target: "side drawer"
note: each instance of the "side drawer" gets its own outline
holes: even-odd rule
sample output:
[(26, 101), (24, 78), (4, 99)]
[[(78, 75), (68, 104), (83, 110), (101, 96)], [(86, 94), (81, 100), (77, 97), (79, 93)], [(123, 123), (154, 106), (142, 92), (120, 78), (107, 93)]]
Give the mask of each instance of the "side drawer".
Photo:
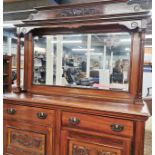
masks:
[(66, 127), (66, 126), (70, 128), (74, 128), (85, 129), (93, 131), (98, 131), (106, 133), (120, 135), (129, 137), (133, 136), (133, 122), (131, 121), (106, 117), (91, 115), (82, 114), (76, 113), (67, 112), (63, 112), (62, 115), (62, 125)]
[(51, 126), (52, 125), (53, 127), (54, 122), (55, 112), (56, 111), (42, 108), (31, 107), (27, 106), (14, 105), (8, 104), (4, 104), (4, 119), (8, 120), (12, 120), (19, 121), (19, 120), (26, 121), (30, 123), (30, 122), (37, 123), (43, 125), (47, 125)]

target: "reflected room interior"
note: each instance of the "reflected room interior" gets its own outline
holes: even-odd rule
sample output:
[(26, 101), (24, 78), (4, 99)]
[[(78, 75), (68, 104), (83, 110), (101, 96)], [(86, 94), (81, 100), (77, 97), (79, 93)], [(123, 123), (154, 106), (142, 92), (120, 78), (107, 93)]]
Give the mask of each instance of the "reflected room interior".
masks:
[(131, 52), (131, 34), (124, 32), (117, 32), (113, 33), (105, 33), (83, 34), (54, 35), (35, 36), (33, 39), (34, 46), (33, 63), (33, 84), (38, 85), (50, 85), (72, 87), (87, 88), (98, 89), (128, 91), (129, 89), (130, 60)]

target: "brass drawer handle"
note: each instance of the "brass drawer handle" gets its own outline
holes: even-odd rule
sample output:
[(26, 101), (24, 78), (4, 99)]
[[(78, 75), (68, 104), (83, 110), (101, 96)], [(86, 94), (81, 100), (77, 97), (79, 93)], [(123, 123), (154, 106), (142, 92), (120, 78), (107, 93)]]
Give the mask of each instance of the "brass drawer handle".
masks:
[(14, 115), (16, 112), (16, 110), (12, 108), (8, 108), (10, 109), (7, 109), (7, 113), (11, 115)]
[(69, 123), (72, 125), (78, 125), (80, 123), (80, 119), (75, 117), (71, 117), (70, 119), (69, 117)]
[(124, 126), (119, 124), (111, 124), (111, 129), (116, 132), (120, 132), (124, 130)]
[(38, 112), (37, 115), (38, 118), (41, 119), (46, 119), (48, 115), (46, 113), (42, 112)]

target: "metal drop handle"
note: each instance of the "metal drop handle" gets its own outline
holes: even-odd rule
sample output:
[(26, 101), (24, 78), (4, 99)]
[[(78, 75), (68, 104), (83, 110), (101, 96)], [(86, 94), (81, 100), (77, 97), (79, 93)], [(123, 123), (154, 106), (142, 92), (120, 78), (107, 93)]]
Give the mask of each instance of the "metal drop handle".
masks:
[(41, 119), (46, 119), (48, 115), (46, 113), (42, 112), (38, 112), (37, 115), (38, 118)]
[(11, 115), (14, 115), (16, 112), (16, 110), (12, 108), (8, 108), (10, 109), (7, 109), (7, 113)]
[(111, 127), (112, 131), (119, 132), (123, 131), (124, 130), (124, 126), (120, 124), (111, 124)]
[(72, 125), (78, 125), (80, 123), (80, 119), (75, 117), (71, 117), (70, 119), (69, 117), (69, 123)]

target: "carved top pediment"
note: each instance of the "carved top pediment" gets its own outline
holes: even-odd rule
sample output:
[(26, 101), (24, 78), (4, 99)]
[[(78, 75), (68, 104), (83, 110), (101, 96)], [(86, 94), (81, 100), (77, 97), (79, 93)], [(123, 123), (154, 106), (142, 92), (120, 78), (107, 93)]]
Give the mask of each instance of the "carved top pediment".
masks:
[(23, 22), (26, 22), (24, 23), (31, 21), (53, 20), (54, 20), (70, 18), (87, 17), (91, 16), (92, 18), (95, 16), (103, 16), (112, 15), (116, 16), (120, 14), (137, 13), (142, 12), (147, 10), (145, 10), (141, 9), (140, 4), (130, 2), (131, 0), (130, 1), (126, 0), (105, 0), (103, 1), (95, 2), (79, 4), (63, 5), (55, 6), (51, 6), (39, 7), (35, 8), (36, 12), (36, 13), (31, 14), (27, 20)]
[[(63, 26), (67, 24), (68, 25), (72, 27), (76, 26), (77, 28), (81, 25), (86, 25), (95, 23), (104, 24), (120, 24), (120, 22), (128, 21), (131, 22), (136, 20), (138, 22), (149, 17), (149, 12), (150, 11), (141, 9), (140, 5), (136, 3), (132, 4), (129, 4), (128, 0), (104, 0), (104, 1), (81, 4), (52, 6), (42, 7), (35, 8), (36, 12), (36, 13), (31, 14), (27, 20), (23, 21), (23, 24), (15, 25), (18, 27), (32, 27), (34, 28), (39, 26), (40, 28), (43, 27)], [(141, 28), (142, 23), (136, 25)], [(124, 25), (131, 25), (131, 23)], [(130, 28), (133, 29), (133, 27)]]
[(68, 18), (81, 17), (90, 16), (99, 15), (103, 15), (104, 13), (104, 6), (103, 4), (95, 3), (96, 4), (92, 5), (94, 3), (90, 3), (86, 5), (71, 5), (65, 6), (67, 5), (59, 6), (53, 6), (45, 7), (35, 8), (37, 12), (38, 13), (32, 14), (30, 15), (28, 20), (42, 20), (63, 18)]

